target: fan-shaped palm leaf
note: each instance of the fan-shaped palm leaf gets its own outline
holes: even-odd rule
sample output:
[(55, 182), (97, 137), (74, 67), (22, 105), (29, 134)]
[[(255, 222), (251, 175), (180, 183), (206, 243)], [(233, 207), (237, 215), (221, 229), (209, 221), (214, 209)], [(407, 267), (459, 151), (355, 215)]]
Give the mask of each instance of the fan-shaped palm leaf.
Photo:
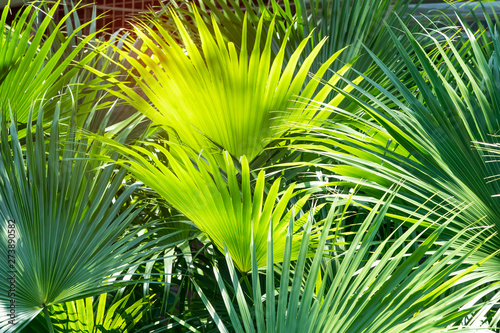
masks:
[[(196, 9), (201, 8), (200, 13), (210, 29), (211, 17), (215, 18), (223, 36), (240, 48), (242, 44), (241, 30), (248, 16), (248, 40), (255, 43), (259, 23), (263, 18), (266, 28), (276, 16), (276, 27), (269, 32), (274, 33), (271, 44), (273, 56), (279, 53), (283, 44), (285, 48), (285, 61), (288, 61), (305, 38), (311, 37), (300, 57), (299, 65), (307, 58), (318, 44), (326, 40), (312, 63), (310, 71), (315, 73), (336, 52), (349, 46), (330, 66), (331, 71), (326, 72), (324, 78), (329, 79), (346, 64), (358, 59), (352, 66), (362, 73), (371, 67), (373, 60), (363, 49), (363, 44), (384, 60), (389, 67), (399, 76), (404, 77), (405, 66), (398, 58), (395, 46), (387, 42), (390, 38), (384, 20), (390, 26), (397, 24), (398, 16), (408, 23), (412, 22), (412, 14), (420, 13), (419, 3), (411, 4), (411, 1), (365, 0), (342, 1), (338, 0), (286, 0), (282, 1), (242, 0), (199, 0), (186, 4), (182, 1), (173, 0), (157, 11), (148, 13), (146, 16), (158, 21), (173, 34), (177, 28), (170, 23), (172, 19), (168, 6), (174, 7), (186, 26), (196, 35), (196, 28), (192, 23)], [(438, 26), (440, 18), (434, 15), (432, 20), (423, 19), (420, 23), (430, 26)], [(382, 79), (386, 76), (376, 67), (372, 69), (371, 75)], [(264, 45), (262, 40), (260, 46)]]
[(97, 305), (97, 310), (94, 314), (93, 307), (93, 299), (89, 298), (66, 303), (64, 307), (60, 304), (52, 313), (59, 313), (57, 320), (59, 325), (56, 324), (56, 332), (102, 332), (111, 331), (130, 332), (140, 320), (145, 311), (150, 305), (150, 300), (146, 299), (140, 299), (131, 305), (126, 307), (127, 302), (132, 294), (130, 293), (113, 304), (106, 309), (106, 298), (107, 294), (100, 295)]
[[(148, 235), (137, 236), (138, 230), (131, 229), (124, 235), (126, 228), (139, 212), (133, 204), (120, 213), (123, 204), (134, 190), (135, 185), (122, 189), (122, 180), (127, 170), (118, 170), (112, 165), (107, 166), (87, 158), (87, 153), (97, 154), (101, 146), (76, 138), (74, 129), (68, 132), (66, 141), (60, 141), (58, 127), (59, 107), (56, 107), (49, 139), (46, 144), (41, 109), (36, 128), (36, 132), (32, 132), (29, 121), (25, 149), (22, 148), (15, 123), (11, 122), (9, 129), (5, 117), (1, 120), (0, 133), (0, 218), (1, 222), (0, 251), (5, 259), (0, 262), (0, 327), (2, 332), (20, 329), (41, 311), (53, 305), (115, 289), (111, 275), (118, 274), (140, 260), (148, 247), (144, 240)], [(64, 150), (59, 146), (64, 142)]]
[[(96, 32), (91, 33), (75, 43), (74, 39), (86, 27), (92, 24), (92, 20), (77, 27), (67, 36), (63, 33), (65, 23), (77, 8), (70, 10), (56, 25), (53, 18), (59, 6), (59, 0), (43, 15), (43, 20), (35, 25), (36, 21), (41, 17), (42, 3), (37, 6), (28, 6), (19, 12), (13, 22), (12, 26), (8, 26), (6, 22), (10, 10), (9, 6), (4, 6), (0, 20), (0, 107), (5, 116), (10, 116), (9, 109), (13, 112), (16, 120), (23, 123), (27, 122), (32, 103), (41, 100), (46, 100), (57, 96), (61, 93), (61, 89), (67, 85), (80, 70), (82, 66), (94, 59), (97, 53), (91, 52), (83, 53), (82, 51), (89, 41), (95, 38)], [(39, 108), (35, 108), (36, 113)], [(58, 47), (54, 48), (55, 43)]]
[[(53, 326), (54, 332), (63, 333), (75, 332), (86, 333), (113, 332), (130, 332), (138, 323), (142, 318), (144, 313), (150, 306), (151, 299), (140, 299), (132, 304), (128, 304), (130, 298), (133, 293), (129, 293), (124, 297), (114, 301), (107, 307), (107, 293), (100, 295), (95, 301), (92, 296), (87, 298), (55, 305), (50, 308), (49, 312)], [(37, 332), (41, 331), (45, 331), (46, 324), (42, 320), (41, 316), (31, 322), (27, 328)]]
[[(254, 225), (253, 237), (257, 248), (257, 261), (259, 266), (265, 265), (267, 230), (271, 224), (276, 242), (274, 251), (277, 258), (283, 257), (284, 240), (289, 219), (292, 214), (298, 214), (309, 196), (301, 197), (291, 209), (291, 200), (295, 195), (294, 184), (283, 190), (280, 186), (280, 179), (276, 180), (267, 190), (265, 183), (265, 173), (261, 171), (252, 187), (249, 166), (245, 156), (241, 161), (241, 170), (237, 170), (229, 153), (224, 152), (225, 165), (219, 167), (218, 158), (209, 154), (199, 155), (187, 152), (185, 148), (172, 144), (166, 148), (158, 144), (148, 143), (155, 150), (152, 152), (144, 147), (136, 146), (129, 148), (104, 138), (100, 138), (125, 156), (125, 160), (119, 160), (136, 178), (142, 181), (192, 221), (199, 229), (207, 234), (219, 249), (223, 250), (223, 243), (226, 245), (238, 269), (243, 272), (248, 272), (251, 268), (250, 242), (252, 238), (251, 223)], [(297, 220), (295, 228), (293, 256), (297, 253), (301, 234), (299, 230), (305, 219)], [(162, 161), (157, 155), (162, 155), (167, 159)]]
[[(246, 41), (247, 29), (244, 23), (242, 36), (244, 42), (239, 53), (233, 43), (226, 43), (214, 20), (215, 36), (211, 34), (200, 15), (195, 13), (201, 46), (200, 50), (176, 14), (172, 13), (176, 26), (185, 49), (178, 45), (176, 40), (160, 23), (152, 21), (153, 28), (144, 23), (139, 23), (135, 31), (152, 55), (141, 51), (128, 40), (125, 44), (137, 54), (133, 56), (123, 53), (124, 57), (138, 73), (133, 78), (152, 103), (153, 107), (134, 90), (119, 82), (122, 93), (111, 92), (123, 98), (158, 125), (179, 136), (181, 140), (197, 150), (216, 145), (238, 158), (245, 154), (250, 161), (257, 156), (271, 139), (284, 129), (279, 127), (290, 119), (294, 120), (300, 115), (313, 116), (316, 110), (307, 110), (307, 104), (295, 103), (295, 98), (299, 93), (306, 98), (312, 98), (318, 85), (318, 80), (311, 80), (304, 88), (304, 83), (314, 59), (321, 48), (323, 41), (300, 63), (300, 56), (308, 42), (308, 38), (302, 41), (285, 67), (284, 62), (285, 42), (273, 61), (271, 51), (273, 23), (265, 36), (262, 19), (259, 24), (256, 45), (249, 53)], [(331, 56), (316, 73), (320, 78), (341, 51)], [(325, 86), (314, 98), (323, 102), (331, 88)], [(260, 40), (265, 40), (265, 47), (259, 48)], [(333, 78), (332, 85), (339, 79)]]

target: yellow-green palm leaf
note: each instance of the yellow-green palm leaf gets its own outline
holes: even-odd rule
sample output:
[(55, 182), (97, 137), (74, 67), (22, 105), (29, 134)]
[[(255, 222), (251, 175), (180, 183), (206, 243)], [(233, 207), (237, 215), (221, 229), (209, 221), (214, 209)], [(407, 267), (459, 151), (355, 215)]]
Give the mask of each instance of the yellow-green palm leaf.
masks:
[[(293, 184), (281, 192), (279, 179), (273, 182), (265, 195), (265, 175), (263, 171), (259, 173), (255, 183), (251, 183), (251, 177), (247, 158), (243, 157), (241, 161), (241, 171), (238, 172), (230, 156), (226, 151), (223, 157), (226, 165), (218, 166), (219, 156), (213, 156), (207, 153), (202, 156), (188, 152), (183, 148), (173, 143), (167, 149), (161, 145), (152, 143), (148, 144), (154, 148), (155, 154), (144, 147), (136, 146), (132, 149), (101, 137), (129, 158), (120, 161), (136, 177), (150, 187), (186, 216), (201, 230), (207, 234), (221, 251), (227, 247), (238, 269), (243, 272), (251, 271), (251, 248), (252, 230), (257, 253), (258, 266), (266, 266), (266, 245), (270, 223), (273, 225), (273, 236), (276, 241), (274, 251), (275, 262), (283, 260), (284, 249), (287, 227), (292, 214), (299, 214), (302, 207), (308, 198), (307, 195), (301, 198), (292, 206), (290, 201), (295, 195)], [(292, 257), (297, 255), (300, 244), (301, 233), (300, 228), (306, 221), (305, 215), (296, 222)], [(164, 155), (167, 161), (162, 160), (156, 155)]]
[[(244, 155), (250, 160), (257, 156), (270, 140), (283, 130), (282, 125), (295, 120), (301, 115), (307, 119), (315, 116), (315, 110), (306, 103), (296, 101), (297, 96), (323, 101), (332, 89), (324, 86), (317, 94), (318, 79), (305, 84), (311, 65), (323, 45), (324, 40), (301, 62), (300, 57), (310, 38), (305, 38), (285, 65), (285, 41), (276, 56), (272, 56), (271, 48), (274, 24), (270, 25), (266, 36), (262, 18), (259, 23), (255, 44), (248, 46), (246, 20), (243, 28), (241, 49), (237, 50), (234, 44), (225, 41), (214, 19), (213, 24), (216, 33), (212, 34), (198, 12), (194, 15), (199, 32), (200, 46), (193, 40), (177, 15), (172, 13), (183, 47), (157, 22), (138, 23), (135, 33), (144, 44), (140, 48), (129, 39), (125, 43), (129, 49), (121, 54), (133, 67), (132, 77), (150, 101), (145, 100), (137, 91), (121, 82), (113, 81), (121, 87), (121, 91), (110, 91), (116, 95), (123, 98), (152, 120), (154, 124), (176, 133), (181, 141), (198, 150), (216, 144), (238, 158)], [(340, 52), (332, 55), (316, 74), (321, 77)], [(131, 56), (129, 50), (134, 50), (137, 55)], [(330, 83), (335, 84), (338, 78), (333, 78)], [(264, 47), (259, 46), (265, 40)]]
[[(4, 7), (0, 15), (0, 112), (9, 117), (11, 111), (18, 122), (26, 123), (31, 111), (37, 112), (38, 108), (33, 108), (32, 104), (37, 101), (58, 100), (57, 97), (68, 84), (74, 83), (82, 67), (91, 63), (98, 53), (83, 51), (89, 42), (95, 39), (97, 32), (93, 31), (86, 36), (77, 39), (85, 28), (92, 24), (93, 20), (86, 22), (71, 29), (63, 25), (75, 14), (77, 7), (72, 9), (55, 24), (53, 18), (59, 8), (60, 1), (55, 2), (47, 11), (40, 22), (36, 23), (40, 16), (40, 12), (46, 2), (42, 1), (39, 8), (30, 5), (19, 11), (11, 26), (6, 23), (10, 10), (8, 5)], [(48, 107), (44, 106), (46, 112), (53, 112)], [(77, 91), (76, 83), (72, 88)]]

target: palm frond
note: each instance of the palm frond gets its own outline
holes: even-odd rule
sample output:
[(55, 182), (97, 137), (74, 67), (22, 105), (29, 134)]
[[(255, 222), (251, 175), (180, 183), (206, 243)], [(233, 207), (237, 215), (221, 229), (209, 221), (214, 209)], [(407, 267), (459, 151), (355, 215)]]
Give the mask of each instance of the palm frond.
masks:
[[(253, 265), (251, 274), (253, 295), (249, 297), (243, 294), (241, 281), (234, 268), (231, 275), (233, 284), (231, 290), (223, 283), (218, 268), (214, 266), (214, 272), (219, 278), (219, 287), (225, 298), (229, 322), (223, 322), (201, 289), (197, 289), (221, 332), (404, 332), (432, 332), (465, 331), (479, 327), (469, 327), (462, 322), (467, 316), (476, 312), (483, 304), (478, 299), (495, 289), (495, 285), (487, 285), (490, 279), (475, 279), (469, 284), (462, 281), (487, 259), (482, 260), (475, 265), (465, 267), (458, 248), (466, 248), (464, 244), (454, 244), (459, 236), (436, 247), (439, 236), (450, 222), (460, 213), (461, 207), (449, 212), (436, 222), (424, 217), (396, 238), (397, 230), (388, 238), (378, 242), (375, 237), (393, 198), (387, 197), (380, 200), (362, 223), (354, 241), (345, 252), (334, 254), (343, 258), (335, 275), (329, 276), (331, 270), (322, 270), (323, 260), (327, 258), (323, 249), (331, 232), (335, 238), (335, 227), (333, 222), (344, 209), (334, 201), (319, 242), (319, 248), (308, 270), (304, 270), (307, 256), (308, 243), (313, 219), (310, 214), (305, 230), (297, 262), (290, 268), (290, 256), (285, 256), (279, 289), (275, 293), (274, 274), (274, 263), (272, 255), (268, 256), (265, 287), (261, 289), (262, 273), (256, 265), (255, 244), (251, 244)], [(432, 224), (438, 224), (439, 228), (421, 242), (411, 236), (423, 221)], [(286, 241), (285, 254), (291, 250), (293, 223), (292, 219)], [(269, 254), (273, 249), (274, 240), (270, 229), (267, 245)], [(226, 249), (227, 264), (232, 268), (231, 256)], [(448, 295), (444, 294), (453, 284), (456, 288)], [(483, 228), (474, 238), (487, 229)], [(465, 255), (471, 255), (477, 247)], [(416, 251), (411, 250), (416, 245)]]
[[(77, 137), (74, 128), (68, 132), (65, 140), (59, 137), (59, 107), (57, 105), (48, 139), (43, 128), (43, 109), (38, 110), (39, 118), (33, 131), (29, 118), (25, 145), (20, 142), (15, 122), (8, 123), (3, 116), (0, 125), (0, 218), (2, 222), (0, 250), (6, 259), (9, 253), (11, 261), (3, 260), (0, 267), (0, 307), (1, 329), (9, 331), (22, 328), (39, 313), (51, 306), (117, 289), (121, 284), (112, 275), (118, 276), (129, 267), (140, 262), (142, 256), (147, 256), (156, 241), (145, 241), (151, 233), (137, 234), (146, 227), (126, 229), (140, 211), (135, 203), (120, 212), (124, 202), (134, 192), (136, 185), (122, 188), (122, 181), (126, 171), (88, 158), (88, 154), (105, 153), (100, 145)], [(15, 310), (15, 318), (10, 317), (12, 303)], [(73, 119), (76, 112), (73, 108)]]
[[(76, 28), (68, 35), (64, 35), (64, 24), (74, 13), (76, 7), (69, 11), (56, 25), (53, 18), (59, 6), (60, 0), (48, 8), (41, 21), (36, 24), (43, 6), (28, 6), (19, 12), (13, 22), (12, 26), (8, 26), (6, 22), (10, 9), (8, 5), (3, 8), (0, 24), (1, 37), (0, 42), (0, 108), (5, 118), (10, 116), (11, 111), (15, 120), (23, 124), (27, 123), (32, 103), (39, 103), (59, 96), (62, 89), (72, 82), (83, 66), (93, 60), (97, 53), (93, 52), (82, 52), (88, 42), (94, 39), (97, 32), (88, 35), (75, 42), (75, 38), (86, 27), (92, 24), (92, 20), (84, 23)], [(54, 44), (60, 45), (54, 50)], [(50, 112), (47, 106), (45, 111)], [(38, 106), (34, 111), (38, 112)]]
[[(49, 311), (50, 316), (53, 326), (54, 332), (62, 333), (71, 332), (91, 333), (116, 331), (125, 332), (130, 332), (136, 326), (143, 316), (145, 312), (151, 305), (151, 299), (140, 299), (132, 304), (128, 304), (132, 294), (131, 292), (117, 301), (113, 301), (108, 305), (109, 294), (104, 293), (95, 298), (90, 297), (52, 306)], [(44, 331), (46, 327), (45, 319), (40, 316), (35, 321), (31, 322), (27, 329), (39, 331)]]
[[(302, 215), (301, 209), (308, 198), (307, 194), (295, 200), (295, 205), (291, 200), (297, 194), (293, 184), (284, 189), (280, 185), (282, 180), (278, 179), (267, 189), (264, 171), (259, 172), (255, 184), (251, 184), (251, 172), (246, 157), (242, 157), (238, 170), (228, 152), (223, 153), (224, 165), (219, 164), (219, 153), (214, 154), (206, 153), (201, 155), (190, 152), (184, 148), (175, 144), (170, 144), (166, 147), (155, 143), (146, 143), (155, 149), (151, 151), (140, 146), (127, 147), (102, 137), (98, 138), (123, 155), (124, 159), (117, 162), (129, 170), (138, 180), (142, 181), (188, 218), (202, 231), (207, 234), (217, 247), (222, 250), (225, 243), (238, 269), (243, 272), (251, 271), (251, 255), (249, 248), (252, 233), (258, 253), (258, 266), (265, 265), (267, 230), (271, 224), (275, 239), (284, 240), (286, 233), (286, 227), (291, 215)], [(304, 218), (297, 220), (295, 227), (294, 244), (292, 257), (296, 255), (301, 237), (300, 227), (306, 222)], [(283, 256), (284, 242), (278, 241), (274, 250), (277, 260)], [(251, 228), (252, 220), (254, 225), (253, 234)]]
[[(300, 93), (303, 97), (324, 101), (331, 89), (325, 86), (315, 95), (319, 82), (315, 79), (304, 85), (312, 63), (325, 41), (320, 42), (308, 56), (299, 64), (299, 58), (309, 39), (303, 40), (285, 66), (284, 59), (285, 46), (283, 45), (278, 56), (272, 60), (271, 49), (273, 25), (265, 33), (262, 19), (259, 24), (258, 37), (249, 57), (246, 44), (247, 24), (243, 28), (242, 37), (245, 42), (238, 53), (233, 43), (226, 43), (214, 20), (215, 37), (210, 31), (200, 15), (195, 13), (196, 20), (202, 45), (200, 50), (176, 14), (172, 13), (185, 49), (179, 46), (175, 38), (159, 23), (152, 21), (152, 28), (145, 24), (138, 25), (135, 32), (149, 51), (145, 52), (133, 45), (133, 41), (124, 42), (135, 53), (132, 57), (123, 51), (122, 55), (136, 72), (133, 79), (150, 101), (151, 105), (133, 89), (120, 82), (112, 81), (119, 85), (122, 92), (111, 92), (124, 99), (152, 120), (153, 124), (161, 126), (170, 133), (172, 138), (179, 137), (181, 141), (196, 149), (220, 147), (237, 158), (245, 155), (250, 160), (257, 156), (273, 137), (282, 132), (287, 120), (295, 120), (300, 116), (311, 118), (315, 115), (315, 109), (309, 109), (307, 104), (295, 103), (295, 98)], [(315, 73), (321, 77), (341, 51), (338, 51), (326, 60), (324, 65)], [(263, 48), (257, 47), (262, 39), (266, 41)], [(339, 81), (335, 76), (331, 83)], [(348, 71), (348, 65), (341, 70)]]
[[(463, 214), (470, 220), (485, 218), (487, 223), (498, 226), (500, 207), (498, 200), (493, 196), (499, 192), (497, 183), (487, 183), (486, 178), (499, 173), (497, 164), (485, 162), (484, 152), (473, 147), (477, 141), (494, 143), (495, 137), (489, 136), (498, 130), (499, 84), (498, 50), (500, 46), (497, 31), (486, 13), (489, 30), (483, 27), (478, 38), (465, 23), (461, 29), (462, 35), (449, 36), (435, 31), (423, 31), (419, 40), (402, 25), (407, 40), (411, 43), (413, 55), (409, 54), (402, 45), (397, 35), (391, 34), (392, 40), (415, 83), (414, 87), (406, 87), (380, 59), (368, 50), (374, 60), (398, 90), (400, 99), (366, 76), (364, 80), (386, 97), (383, 101), (358, 85), (350, 83), (363, 97), (349, 96), (367, 115), (364, 119), (337, 108), (329, 108), (333, 112), (342, 114), (350, 120), (343, 124), (332, 124), (321, 127), (309, 127), (311, 135), (308, 143), (293, 146), (310, 151), (315, 150), (335, 162), (324, 167), (333, 172), (332, 177), (357, 183), (362, 177), (368, 195), (376, 197), (385, 191), (393, 182), (406, 179), (400, 193), (403, 197), (394, 206), (407, 213), (427, 201), (433, 193), (439, 192), (438, 196), (431, 200), (435, 206), (443, 200), (449, 204), (456, 205), (462, 202), (473, 202), (474, 206)], [(458, 218), (445, 233), (450, 237), (463, 228), (467, 223)], [(498, 248), (498, 237), (482, 249), (493, 254)], [(426, 40), (434, 44), (434, 52), (422, 46)], [(486, 265), (493, 265), (490, 269), (495, 272), (497, 260), (492, 260)]]

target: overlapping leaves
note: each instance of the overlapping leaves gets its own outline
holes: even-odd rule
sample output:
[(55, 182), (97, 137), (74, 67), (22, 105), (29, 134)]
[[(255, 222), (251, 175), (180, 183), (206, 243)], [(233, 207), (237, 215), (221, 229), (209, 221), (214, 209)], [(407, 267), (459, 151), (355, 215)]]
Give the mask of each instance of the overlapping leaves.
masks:
[[(338, 229), (332, 221), (342, 219), (342, 205), (334, 200), (318, 245), (319, 249), (310, 263), (306, 257), (313, 216), (309, 216), (297, 261), (291, 265), (290, 256), (285, 256), (282, 266), (279, 285), (274, 279), (273, 245), (275, 241), (270, 231), (267, 243), (268, 249), (267, 265), (265, 271), (257, 269), (254, 244), (252, 242), (252, 287), (249, 295), (244, 293), (240, 278), (233, 267), (230, 254), (226, 250), (226, 258), (231, 274), (232, 286), (226, 286), (216, 265), (214, 269), (225, 304), (227, 313), (217, 312), (201, 288), (197, 287), (197, 291), (209, 310), (220, 332), (394, 332), (434, 332), (463, 331), (474, 328), (474, 323), (466, 317), (485, 304), (479, 299), (497, 288), (494, 284), (488, 285), (495, 277), (473, 278), (464, 283), (475, 269), (485, 262), (486, 258), (471, 266), (462, 266), (465, 259), (476, 251), (478, 247), (468, 250), (466, 244), (454, 244), (461, 234), (435, 248), (440, 235), (463, 208), (458, 207), (444, 215), (440, 220), (427, 222), (436, 223), (440, 226), (425, 239), (424, 232), (417, 234), (417, 229), (429, 216), (421, 218), (408, 229), (402, 230), (399, 237), (394, 237), (402, 227), (397, 227), (389, 237), (380, 241), (376, 240), (377, 231), (383, 223), (392, 198), (383, 197), (363, 221), (351, 245), (344, 252), (332, 254), (341, 258), (340, 266), (333, 270), (332, 262), (323, 251), (333, 245), (326, 240), (331, 231), (335, 238)], [(293, 224), (292, 220), (286, 240), (286, 254), (291, 249)], [(488, 228), (482, 228), (472, 238), (478, 238)], [(447, 295), (446, 292), (453, 284), (455, 289)], [(265, 280), (265, 289), (260, 287)], [(464, 328), (467, 321), (471, 326)], [(461, 250), (467, 251), (464, 257)], [(265, 272), (265, 279), (260, 278)]]
[[(202, 231), (207, 234), (217, 247), (222, 250), (225, 243), (239, 271), (246, 272), (251, 270), (250, 242), (253, 236), (257, 252), (257, 261), (259, 266), (265, 265), (267, 231), (271, 225), (276, 242), (274, 252), (277, 258), (282, 258), (287, 226), (291, 215), (302, 215), (301, 208), (308, 199), (308, 195), (303, 196), (294, 203), (290, 200), (295, 197), (294, 184), (283, 189), (279, 178), (267, 187), (264, 171), (259, 172), (254, 184), (250, 183), (252, 179), (247, 159), (243, 157), (237, 169), (229, 154), (224, 152), (224, 165), (218, 164), (219, 158), (207, 153), (199, 155), (175, 144), (170, 144), (166, 147), (155, 143), (147, 143), (155, 150), (151, 151), (141, 146), (126, 147), (105, 139), (101, 138), (125, 157), (117, 162), (124, 165), (137, 179), (142, 181), (188, 218)], [(303, 218), (298, 220), (294, 228), (295, 234), (292, 252), (292, 256), (296, 256), (301, 236), (301, 226), (306, 222)]]
[[(362, 179), (372, 189), (365, 193), (377, 198), (388, 186), (400, 179), (406, 180), (400, 192), (404, 198), (395, 202), (400, 211), (407, 213), (424, 202), (434, 193), (440, 193), (435, 204), (444, 199), (449, 204), (456, 205), (462, 202), (471, 202), (475, 204), (464, 215), (471, 219), (485, 218), (491, 224), (498, 224), (500, 209), (498, 200), (493, 196), (499, 193), (498, 183), (487, 183), (487, 178), (498, 173), (498, 164), (486, 162), (482, 151), (477, 149), (477, 141), (495, 142), (492, 136), (498, 129), (499, 95), (498, 51), (500, 47), (497, 30), (487, 13), (485, 17), (489, 30), (480, 25), (480, 34), (474, 34), (466, 24), (462, 23), (462, 31), (465, 37), (445, 35), (435, 31), (425, 31), (419, 39), (402, 26), (412, 47), (412, 53), (406, 52), (396, 34), (392, 34), (392, 39), (416, 86), (406, 86), (384, 63), (368, 50), (371, 55), (399, 92), (401, 100), (377, 83), (365, 77), (368, 82), (384, 96), (384, 101), (355, 85), (364, 98), (351, 97), (367, 115), (364, 119), (339, 109), (329, 108), (334, 112), (342, 113), (349, 121), (343, 124), (332, 124), (328, 126), (309, 128), (312, 133), (317, 131), (321, 136), (312, 135), (309, 142), (317, 145), (296, 145), (304, 149), (320, 151), (322, 155), (333, 159), (334, 163), (325, 167), (333, 172), (332, 177), (356, 182)], [(458, 218), (447, 230), (447, 238), (465, 227)], [(493, 254), (498, 248), (498, 238), (482, 249)], [(434, 51), (422, 46), (425, 41), (431, 41), (434, 45)], [(496, 265), (496, 259), (487, 264)]]
[[(74, 79), (84, 65), (90, 63), (95, 57), (97, 53), (91, 52), (84, 53), (83, 50), (96, 35), (96, 31), (78, 39), (83, 29), (92, 24), (94, 20), (89, 20), (71, 30), (68, 35), (64, 35), (65, 24), (75, 12), (76, 8), (72, 9), (55, 24), (54, 20), (60, 0), (48, 8), (47, 12), (41, 12), (46, 4), (42, 3), (37, 6), (27, 6), (19, 11), (11, 26), (6, 24), (10, 9), (8, 5), (3, 8), (0, 20), (0, 106), (5, 117), (10, 117), (10, 111), (18, 122), (26, 123), (33, 103), (42, 100), (46, 101), (59, 95), (68, 84), (74, 83)], [(46, 112), (54, 112), (46, 107)], [(38, 106), (33, 111), (38, 112)]]

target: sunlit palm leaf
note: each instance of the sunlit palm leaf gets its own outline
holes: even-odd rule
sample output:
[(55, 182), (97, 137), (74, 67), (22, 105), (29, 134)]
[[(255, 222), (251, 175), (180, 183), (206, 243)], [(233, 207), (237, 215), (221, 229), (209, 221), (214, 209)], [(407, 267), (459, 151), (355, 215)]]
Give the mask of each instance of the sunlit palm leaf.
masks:
[[(51, 320), (53, 324), (54, 332), (63, 333), (77, 332), (84, 333), (115, 332), (130, 332), (137, 324), (143, 316), (145, 311), (150, 307), (151, 299), (140, 299), (133, 304), (129, 304), (132, 293), (128, 293), (126, 296), (114, 301), (107, 306), (107, 302), (108, 294), (103, 294), (96, 298), (90, 297), (52, 306), (49, 312)], [(45, 325), (44, 318), (41, 316), (30, 323), (26, 330), (38, 331), (45, 331)]]
[[(40, 22), (35, 24), (36, 20), (40, 17), (40, 11), (43, 7), (28, 6), (21, 10), (10, 27), (5, 23), (10, 9), (8, 5), (3, 8), (0, 24), (1, 37), (0, 42), (0, 106), (4, 115), (10, 117), (9, 110), (13, 112), (16, 120), (26, 124), (33, 101), (46, 100), (59, 95), (61, 91), (80, 70), (82, 66), (95, 58), (96, 53), (92, 52), (83, 53), (82, 51), (86, 44), (95, 37), (96, 32), (84, 37), (75, 44), (74, 39), (87, 26), (93, 21), (86, 22), (75, 29), (66, 38), (63, 33), (63, 25), (73, 13), (74, 9), (65, 16), (54, 26), (54, 18), (60, 2), (53, 4)], [(52, 47), (54, 43), (60, 46), (56, 49)]]
[(150, 300), (146, 299), (140, 299), (131, 305), (126, 307), (128, 300), (132, 294), (130, 293), (107, 308), (106, 307), (106, 298), (107, 294), (100, 295), (97, 305), (97, 311), (93, 311), (92, 298), (89, 298), (66, 303), (64, 307), (60, 306), (53, 310), (53, 314), (59, 312), (55, 332), (97, 332), (110, 331), (131, 332), (136, 324), (140, 321), (145, 311), (150, 305)]
[[(183, 148), (173, 143), (167, 148), (158, 144), (148, 143), (156, 152), (152, 152), (138, 145), (130, 148), (117, 144), (112, 141), (101, 138), (126, 157), (121, 163), (138, 179), (144, 182), (188, 218), (202, 231), (206, 233), (219, 249), (223, 250), (223, 243), (226, 245), (238, 269), (243, 272), (251, 270), (250, 242), (252, 238), (251, 224), (255, 225), (253, 234), (257, 250), (257, 261), (260, 267), (265, 264), (267, 231), (271, 224), (276, 242), (274, 251), (277, 259), (283, 256), (284, 242), (288, 222), (292, 214), (298, 214), (308, 197), (307, 195), (299, 199), (291, 209), (291, 199), (296, 195), (293, 184), (285, 189), (280, 187), (281, 179), (277, 180), (266, 190), (264, 171), (260, 172), (254, 185), (251, 184), (250, 172), (246, 156), (241, 159), (241, 170), (237, 170), (229, 154), (225, 151), (224, 156), (225, 165), (219, 166), (217, 162), (218, 158), (207, 153), (202, 155), (189, 153)], [(293, 255), (296, 256), (301, 236), (300, 227), (306, 222), (303, 217), (297, 221), (295, 227)], [(157, 155), (163, 155), (166, 159), (163, 163)]]
[[(259, 24), (256, 44), (265, 39), (265, 47), (254, 47), (248, 56), (246, 39), (247, 29), (244, 24), (242, 36), (244, 42), (239, 53), (231, 42), (226, 44), (214, 20), (215, 37), (211, 34), (202, 18), (195, 12), (202, 52), (198, 47), (176, 14), (172, 14), (185, 49), (178, 45), (176, 40), (157, 22), (152, 22), (153, 28), (139, 23), (135, 32), (151, 52), (152, 56), (135, 48), (130, 40), (126, 45), (136, 52), (138, 56), (123, 55), (137, 72), (135, 81), (152, 103), (153, 107), (134, 90), (120, 83), (123, 93), (117, 95), (123, 98), (152, 120), (155, 125), (160, 125), (182, 141), (197, 150), (216, 145), (238, 158), (244, 155), (250, 160), (257, 156), (273, 137), (284, 130), (280, 125), (303, 114), (310, 118), (315, 114), (315, 110), (305, 110), (308, 105), (294, 102), (297, 94), (311, 99), (318, 85), (318, 80), (312, 80), (304, 88), (304, 83), (315, 57), (322, 47), (322, 40), (300, 64), (299, 59), (308, 42), (308, 38), (302, 41), (288, 63), (284, 64), (285, 44), (275, 59), (271, 58), (272, 24), (265, 36), (262, 19)], [(331, 56), (316, 74), (321, 77), (340, 51)], [(324, 87), (314, 99), (324, 101), (331, 87)], [(332, 84), (339, 80), (335, 77)]]
[[(405, 77), (405, 64), (398, 59), (395, 45), (386, 42), (390, 39), (384, 20), (390, 26), (397, 24), (398, 16), (403, 18), (406, 24), (412, 22), (411, 15), (420, 12), (418, 3), (410, 5), (410, 1), (364, 0), (343, 1), (337, 0), (314, 0), (310, 1), (298, 0), (271, 1), (255, 0), (201, 0), (186, 4), (181, 0), (168, 2), (179, 12), (184, 24), (196, 35), (196, 28), (191, 24), (197, 7), (201, 8), (200, 13), (209, 27), (213, 16), (217, 22), (223, 36), (240, 48), (242, 44), (241, 30), (244, 24), (245, 14), (248, 19), (248, 39), (253, 44), (256, 39), (259, 22), (262, 18), (267, 27), (276, 16), (276, 27), (269, 32), (274, 33), (271, 45), (273, 55), (278, 55), (282, 44), (285, 48), (285, 61), (289, 60), (304, 38), (311, 37), (300, 57), (299, 65), (313, 51), (315, 47), (327, 37), (326, 41), (311, 65), (311, 71), (315, 72), (336, 52), (349, 46), (330, 67), (331, 71), (325, 72), (325, 78), (329, 78), (345, 64), (357, 59), (353, 67), (363, 73), (373, 65), (373, 59), (363, 50), (362, 44), (366, 46), (383, 59), (398, 76)], [(147, 15), (159, 21), (174, 34), (177, 29), (170, 24), (172, 17), (166, 4), (161, 9)], [(440, 19), (434, 15), (431, 21), (425, 18), (420, 23), (428, 26), (437, 26)], [(375, 67), (371, 74), (382, 79), (386, 76)], [(264, 45), (262, 40), (260, 46)]]

